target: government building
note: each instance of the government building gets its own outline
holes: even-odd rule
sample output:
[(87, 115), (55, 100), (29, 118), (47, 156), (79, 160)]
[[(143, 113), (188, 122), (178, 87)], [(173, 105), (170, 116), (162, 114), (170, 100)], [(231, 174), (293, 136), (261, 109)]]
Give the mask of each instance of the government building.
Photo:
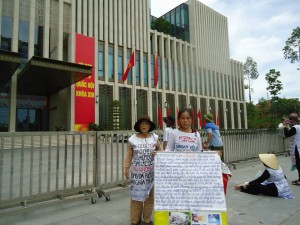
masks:
[[(131, 130), (139, 115), (148, 114), (156, 124), (161, 124), (161, 117), (170, 113), (176, 116), (178, 111), (183, 108), (192, 108), (194, 115), (194, 125), (197, 130), (203, 128), (203, 115), (209, 112), (213, 114), (221, 129), (247, 129), (246, 104), (244, 96), (243, 67), (242, 63), (230, 58), (228, 28), (227, 18), (209, 7), (196, 0), (189, 0), (161, 16), (171, 24), (171, 33), (167, 34), (150, 28), (152, 24), (157, 18), (151, 16), (151, 4), (149, 0), (0, 0), (0, 47), (0, 131), (53, 131), (60, 127), (70, 131), (88, 131), (90, 123), (97, 124), (104, 130), (118, 129)], [(121, 81), (131, 59), (134, 59), (126, 81)], [(117, 128), (112, 124), (117, 121)]]

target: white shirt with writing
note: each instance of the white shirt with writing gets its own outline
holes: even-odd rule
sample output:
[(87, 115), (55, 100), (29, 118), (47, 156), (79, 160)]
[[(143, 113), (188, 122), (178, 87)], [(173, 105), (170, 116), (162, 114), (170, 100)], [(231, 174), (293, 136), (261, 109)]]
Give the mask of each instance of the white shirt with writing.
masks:
[(177, 151), (181, 152), (194, 151), (202, 151), (202, 143), (201, 138), (199, 132), (196, 131), (191, 133), (183, 132), (177, 129), (175, 129), (169, 132), (168, 143), (166, 151)]
[(158, 135), (154, 134), (151, 134), (151, 137), (145, 138), (140, 138), (135, 134), (129, 138), (129, 142), (132, 147), (133, 151), (133, 155), (130, 172), (131, 178), (131, 198), (132, 200), (144, 202), (149, 196), (149, 194), (154, 184), (154, 157), (152, 153), (156, 150), (157, 146)]

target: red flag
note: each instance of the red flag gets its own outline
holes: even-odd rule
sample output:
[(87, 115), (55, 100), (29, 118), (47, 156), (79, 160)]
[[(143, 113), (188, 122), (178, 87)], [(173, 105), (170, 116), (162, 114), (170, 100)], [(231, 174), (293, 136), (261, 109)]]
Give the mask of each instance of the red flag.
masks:
[(179, 110), (177, 106), (177, 125), (180, 126), (179, 115)]
[(134, 65), (135, 67), (135, 51), (133, 51), (128, 65), (126, 70), (122, 78), (122, 81), (125, 82), (128, 76), (130, 70)]
[(162, 110), (161, 106), (159, 104), (158, 109), (158, 119), (159, 127), (162, 128), (163, 127), (163, 123)]
[(221, 126), (221, 120), (219, 111), (218, 110), (217, 119), (217, 126), (221, 127), (219, 126)]
[(202, 119), (202, 115), (200, 110), (199, 108), (197, 115), (197, 116), (199, 120), (199, 127), (202, 128), (202, 123), (203, 125)]
[(156, 87), (158, 83), (159, 73), (158, 59), (158, 55), (157, 54), (155, 60), (155, 64), (154, 79), (154, 86)]
[(171, 111), (170, 106), (168, 106), (167, 113), (169, 115), (171, 115)]

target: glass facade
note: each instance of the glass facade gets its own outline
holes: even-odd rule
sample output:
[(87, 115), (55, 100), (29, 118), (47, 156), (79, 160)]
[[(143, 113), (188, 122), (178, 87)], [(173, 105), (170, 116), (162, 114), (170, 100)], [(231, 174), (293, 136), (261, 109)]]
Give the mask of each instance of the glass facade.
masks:
[(118, 47), (118, 82), (120, 83), (122, 82), (123, 72), (123, 49), (122, 47)]
[(148, 79), (148, 55), (144, 53), (143, 64), (143, 74), (144, 82), (144, 86), (148, 87), (149, 86)]
[(27, 21), (20, 20), (19, 23), (19, 41), (18, 52), (21, 53), (23, 59), (24, 58), (28, 58), (28, 49), (29, 31), (29, 22)]
[(98, 77), (100, 80), (104, 80), (104, 43), (102, 42), (100, 42), (98, 48)]
[(190, 42), (189, 23), (189, 12), (188, 5), (184, 3), (183, 3), (167, 13), (162, 16), (162, 17), (172, 24), (172, 36), (177, 37), (175, 38), (181, 39), (185, 41)]
[(136, 92), (137, 100), (137, 118), (138, 118), (143, 115), (147, 115), (148, 113), (148, 104), (147, 91), (145, 90), (136, 90), (137, 94)]
[(112, 86), (104, 85), (99, 85), (99, 104), (98, 102), (99, 108), (99, 124), (102, 130), (108, 130), (112, 128), (111, 118), (112, 112), (113, 92), (113, 88)]
[(136, 52), (135, 57), (136, 62), (135, 63), (136, 65), (135, 66), (136, 70), (135, 68), (136, 80), (136, 85), (140, 86), (141, 84), (141, 80), (140, 65), (140, 53), (138, 52)]
[(131, 93), (131, 89), (123, 87), (119, 87), (119, 91), (120, 107), (121, 110), (120, 111), (121, 118), (120, 119), (120, 129), (123, 130), (131, 130), (132, 128), (132, 116)]
[[(128, 74), (127, 80), (127, 84), (132, 84), (132, 70), (131, 68)], [(132, 55), (132, 51), (133, 50), (129, 49), (127, 51), (127, 66), (130, 61), (131, 55)]]
[(168, 61), (166, 58), (164, 62), (165, 64), (165, 89), (168, 90), (169, 90), (170, 86), (169, 88), (169, 77), (168, 70), (169, 72), (168, 67)]
[(114, 49), (112, 45), (109, 45), (108, 48), (108, 81), (112, 81), (110, 82), (114, 81)]

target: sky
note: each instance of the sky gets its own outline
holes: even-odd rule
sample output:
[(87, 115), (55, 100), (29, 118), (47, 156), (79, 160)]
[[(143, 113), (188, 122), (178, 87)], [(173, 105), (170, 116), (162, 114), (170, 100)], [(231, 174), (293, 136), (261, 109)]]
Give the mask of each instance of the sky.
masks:
[[(281, 75), (279, 78), (283, 85), (283, 89), (279, 95), (282, 98), (300, 98), (300, 70), (297, 70), (298, 63), (291, 64), (289, 60), (285, 59), (282, 50), (284, 48), (286, 40), (290, 37), (293, 30), (300, 25), (300, 0), (198, 0), (201, 2), (227, 17), (228, 22), (230, 53), (230, 58), (244, 63), (249, 55), (257, 64), (259, 76), (252, 84), (253, 92), (251, 96), (253, 102), (258, 103), (259, 98), (270, 99), (270, 95), (266, 89), (268, 85), (265, 79), (265, 75), (272, 69), (280, 71)], [(159, 17), (182, 3), (187, 2), (184, 0), (151, 0), (151, 15)], [(248, 90), (245, 90), (245, 100), (249, 102), (248, 94)]]

